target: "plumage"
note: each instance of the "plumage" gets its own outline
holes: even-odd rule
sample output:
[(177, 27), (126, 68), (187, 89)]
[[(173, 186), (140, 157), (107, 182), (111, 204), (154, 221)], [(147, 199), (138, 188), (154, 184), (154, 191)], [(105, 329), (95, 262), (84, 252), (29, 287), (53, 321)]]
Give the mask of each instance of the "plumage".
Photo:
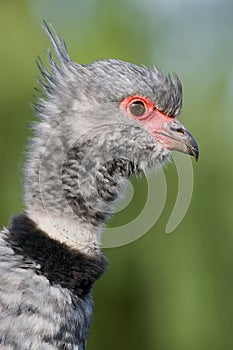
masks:
[(174, 149), (198, 157), (198, 147), (193, 137), (177, 119), (182, 107), (182, 90), (179, 78), (168, 76), (156, 68), (151, 69), (114, 59), (102, 60), (86, 65), (74, 63), (68, 54), (65, 43), (59, 38), (51, 25), (44, 22), (43, 26), (52, 43), (56, 57), (48, 50), (49, 69), (38, 58), (38, 66), (42, 76), (39, 80), (41, 92), (35, 105), (38, 121), (34, 127), (34, 135), (30, 143), (27, 162), (25, 166), (24, 189), (25, 212), (14, 217), (9, 226), (0, 233), (0, 271), (1, 275), (0, 292), (0, 339), (1, 349), (35, 350), (40, 349), (72, 349), (85, 350), (92, 316), (92, 301), (91, 292), (93, 284), (105, 271), (106, 261), (100, 250), (101, 232), (121, 191), (124, 180), (132, 175), (142, 173), (145, 169), (162, 166), (169, 159), (170, 150)]

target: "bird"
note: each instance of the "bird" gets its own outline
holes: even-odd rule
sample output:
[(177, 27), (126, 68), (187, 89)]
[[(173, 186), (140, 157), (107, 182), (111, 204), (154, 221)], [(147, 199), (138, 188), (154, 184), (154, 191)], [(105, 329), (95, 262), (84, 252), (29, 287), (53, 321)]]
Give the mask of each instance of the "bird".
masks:
[(198, 160), (199, 151), (197, 143), (192, 135), (177, 118), (182, 110), (182, 86), (179, 76), (166, 74), (156, 67), (141, 66), (116, 59), (98, 60), (88, 64), (81, 64), (71, 60), (65, 43), (58, 35), (52, 24), (44, 21), (42, 25), (51, 42), (53, 49), (47, 51), (47, 65), (39, 57), (37, 61), (40, 73), (38, 94), (34, 107), (38, 120), (32, 125), (33, 133), (28, 145), (27, 158), (24, 168), (24, 209), (22, 213), (13, 216), (8, 226), (1, 231), (0, 236), (0, 347), (4, 350), (9, 349), (25, 350), (86, 349), (93, 312), (92, 290), (95, 282), (103, 275), (107, 267), (107, 261), (101, 250), (101, 234), (116, 202), (125, 192), (124, 182), (132, 176), (143, 174), (148, 169), (161, 168), (171, 157), (171, 151), (175, 150), (193, 156)]

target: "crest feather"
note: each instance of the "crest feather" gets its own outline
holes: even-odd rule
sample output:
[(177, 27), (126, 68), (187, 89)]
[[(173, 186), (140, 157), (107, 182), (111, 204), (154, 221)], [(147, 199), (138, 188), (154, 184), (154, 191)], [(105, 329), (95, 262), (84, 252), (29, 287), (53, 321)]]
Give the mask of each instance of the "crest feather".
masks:
[(43, 21), (42, 23), (42, 27), (46, 33), (50, 40), (53, 46), (55, 52), (58, 59), (61, 64), (66, 64), (71, 61), (70, 57), (67, 50), (65, 42), (60, 38), (54, 28), (50, 22)]

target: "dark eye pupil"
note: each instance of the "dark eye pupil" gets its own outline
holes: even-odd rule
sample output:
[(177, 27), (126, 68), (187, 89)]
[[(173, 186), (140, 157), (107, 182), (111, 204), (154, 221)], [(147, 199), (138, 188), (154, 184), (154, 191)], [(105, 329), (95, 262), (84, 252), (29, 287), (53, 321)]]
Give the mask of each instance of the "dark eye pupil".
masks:
[(137, 102), (134, 102), (130, 105), (129, 109), (132, 115), (137, 116), (137, 117), (141, 116), (145, 113), (146, 109), (146, 108), (144, 103), (140, 101), (135, 101)]

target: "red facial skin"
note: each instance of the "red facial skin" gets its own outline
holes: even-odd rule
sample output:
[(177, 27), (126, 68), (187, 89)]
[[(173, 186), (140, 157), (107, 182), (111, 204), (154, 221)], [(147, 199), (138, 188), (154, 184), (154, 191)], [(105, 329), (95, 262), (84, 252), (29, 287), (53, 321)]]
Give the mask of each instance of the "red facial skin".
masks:
[[(153, 102), (149, 98), (142, 96), (138, 95), (134, 95), (128, 97), (121, 101), (120, 106), (122, 110), (127, 116), (136, 120), (143, 124), (148, 131), (153, 135), (162, 146), (170, 150), (175, 150), (195, 156), (197, 161), (198, 155), (198, 147), (196, 142), (193, 137), (177, 119), (169, 116), (164, 113), (156, 108)], [(145, 108), (145, 112), (141, 115), (137, 116), (131, 113), (130, 108), (135, 102), (139, 102), (143, 103)]]

